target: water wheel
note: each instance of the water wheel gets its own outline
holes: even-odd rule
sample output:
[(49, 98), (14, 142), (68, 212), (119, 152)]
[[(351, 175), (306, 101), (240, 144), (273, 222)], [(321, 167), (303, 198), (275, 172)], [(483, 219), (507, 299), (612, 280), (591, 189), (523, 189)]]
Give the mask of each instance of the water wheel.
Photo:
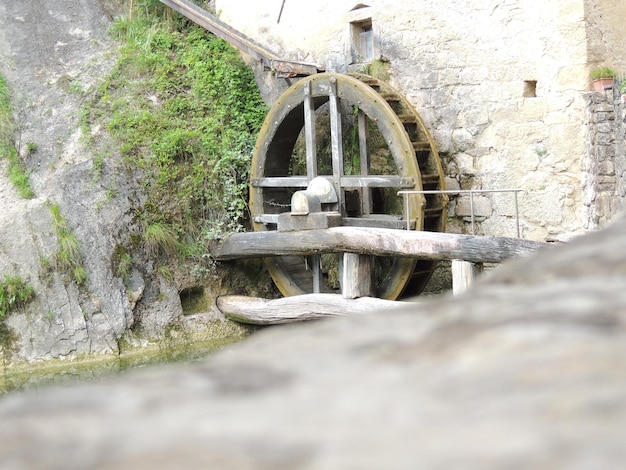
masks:
[[(268, 113), (256, 143), (251, 169), (250, 208), (255, 231), (277, 229), (278, 214), (290, 211), (290, 201), (294, 192), (304, 189), (313, 178), (323, 176), (331, 182), (337, 194), (337, 203), (331, 209), (341, 213), (341, 225), (436, 231), (444, 231), (447, 198), (440, 194), (411, 194), (405, 204), (398, 190), (443, 190), (443, 172), (435, 145), (421, 118), (406, 98), (386, 83), (367, 75), (324, 73), (302, 79), (285, 91)], [(274, 282), (285, 296), (316, 292), (334, 292), (339, 289), (337, 271), (341, 269), (341, 262), (336, 255), (330, 254), (317, 259), (289, 256), (267, 258), (266, 262)], [(421, 293), (435, 266), (433, 261), (374, 257), (373, 282), (376, 297), (390, 299)]]

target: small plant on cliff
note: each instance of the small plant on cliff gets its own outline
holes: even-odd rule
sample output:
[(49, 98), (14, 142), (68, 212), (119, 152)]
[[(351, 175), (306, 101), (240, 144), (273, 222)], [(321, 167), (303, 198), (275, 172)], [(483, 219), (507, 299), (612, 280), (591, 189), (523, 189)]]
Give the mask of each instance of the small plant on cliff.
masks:
[(61, 215), (60, 208), (57, 204), (50, 204), (49, 208), (52, 217), (53, 227), (58, 240), (57, 266), (71, 277), (79, 285), (84, 284), (87, 278), (85, 270), (83, 266), (83, 261), (78, 242), (74, 234), (72, 234), (67, 226), (65, 218)]
[(0, 283), (0, 321), (10, 312), (28, 303), (34, 296), (34, 291), (33, 287), (29, 285), (18, 276), (5, 275), (3, 280)]
[(164, 224), (156, 222), (147, 226), (144, 235), (144, 244), (146, 252), (149, 256), (154, 257), (164, 254), (168, 254), (172, 255), (176, 253), (178, 249), (178, 242), (176, 233), (172, 228)]
[(8, 162), (8, 171), (9, 179), (17, 190), (20, 197), (27, 199), (32, 198), (34, 194), (32, 190), (27, 172), (16, 148), (13, 139), (15, 125), (12, 116), (11, 98), (8, 86), (4, 77), (0, 73), (0, 158), (7, 158)]

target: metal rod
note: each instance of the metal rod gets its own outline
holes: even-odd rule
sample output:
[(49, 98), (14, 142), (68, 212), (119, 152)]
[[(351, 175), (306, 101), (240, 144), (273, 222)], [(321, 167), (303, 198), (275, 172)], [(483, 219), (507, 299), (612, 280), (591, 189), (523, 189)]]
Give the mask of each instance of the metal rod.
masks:
[(520, 227), (519, 216), (518, 197), (518, 192), (514, 192), (515, 208), (516, 224), (517, 234), (517, 238), (520, 238)]
[(311, 255), (311, 265), (313, 285), (313, 293), (321, 293), (321, 283), (322, 285), (321, 276), (322, 278), (321, 271), (321, 255)]
[(279, 24), (281, 19), (286, 0), (283, 0), (282, 3), (277, 20), (277, 24)]
[(470, 189), (470, 203), (471, 223), (471, 231), (472, 235), (475, 235), (475, 227), (474, 206), (474, 201), (473, 197), (474, 191)]
[(403, 196), (406, 207), (407, 219), (407, 230), (410, 230), (410, 218), (408, 218), (409, 208), (408, 196), (414, 194), (470, 194), (470, 206), (472, 230), (472, 234), (474, 234), (474, 226), (475, 222), (473, 198), (474, 193), (487, 193), (510, 192), (514, 193), (515, 205), (515, 213), (517, 234), (517, 238), (520, 238), (520, 225), (519, 216), (518, 193), (521, 192), (526, 192), (526, 190), (520, 189), (472, 189), (468, 190), (401, 190), (397, 192), (397, 194)]

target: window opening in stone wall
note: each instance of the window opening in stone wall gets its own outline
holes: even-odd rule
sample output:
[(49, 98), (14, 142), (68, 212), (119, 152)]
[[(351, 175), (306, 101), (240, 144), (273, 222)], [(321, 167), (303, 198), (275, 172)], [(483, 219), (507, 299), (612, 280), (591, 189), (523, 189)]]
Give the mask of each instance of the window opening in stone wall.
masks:
[(351, 23), (352, 41), (352, 56), (353, 63), (360, 63), (372, 61), (374, 58), (374, 42), (372, 22), (370, 18), (366, 20)]
[(526, 80), (528, 81), (524, 81), (524, 88), (523, 97), (535, 97), (537, 96), (536, 92), (537, 82), (536, 80)]

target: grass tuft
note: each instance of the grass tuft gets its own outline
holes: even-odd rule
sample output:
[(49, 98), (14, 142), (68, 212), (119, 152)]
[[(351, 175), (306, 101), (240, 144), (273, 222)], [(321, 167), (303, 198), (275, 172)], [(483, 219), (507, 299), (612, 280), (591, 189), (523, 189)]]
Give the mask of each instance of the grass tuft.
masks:
[(5, 275), (3, 280), (0, 283), (0, 321), (10, 312), (28, 303), (34, 296), (34, 291), (33, 287), (29, 285), (18, 276)]

